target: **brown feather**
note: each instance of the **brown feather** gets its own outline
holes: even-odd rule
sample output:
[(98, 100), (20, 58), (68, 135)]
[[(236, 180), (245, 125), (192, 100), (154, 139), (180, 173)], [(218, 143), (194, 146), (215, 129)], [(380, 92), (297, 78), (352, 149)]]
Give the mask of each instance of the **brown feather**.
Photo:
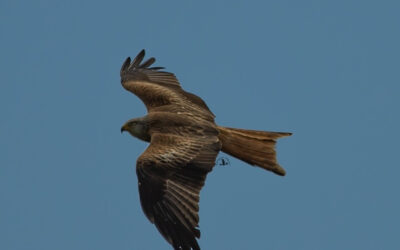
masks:
[(285, 176), (285, 172), (276, 159), (275, 145), (278, 138), (291, 135), (291, 133), (270, 132), (230, 128), (217, 126), (214, 121), (214, 115), (203, 100), (199, 97), (182, 89), (178, 80), (173, 73), (161, 71), (162, 67), (149, 67), (156, 61), (153, 57), (143, 62), (145, 51), (143, 50), (132, 60), (128, 57), (122, 65), (120, 72), (122, 86), (140, 98), (146, 106), (148, 112), (147, 116), (130, 120), (120, 129), (129, 131), (133, 136), (151, 143), (137, 160), (136, 169), (138, 180), (140, 199), (143, 211), (149, 220), (154, 223), (161, 234), (176, 249), (183, 250), (200, 249), (196, 239), (200, 237), (200, 232), (198, 228), (200, 191), (204, 185), (206, 177), (215, 164), (216, 157), (220, 150), (246, 162)]
[(216, 157), (221, 148), (221, 144), (218, 138), (218, 131), (214, 123), (177, 114), (161, 112), (151, 112), (145, 119), (151, 135), (150, 145), (137, 160), (137, 172), (140, 197), (143, 210), (150, 221), (154, 223), (166, 240), (176, 249), (200, 249), (196, 240), (201, 235), (198, 228), (199, 216), (199, 193), (204, 184), (206, 176), (212, 169), (215, 164)]
[(149, 113), (155, 111), (161, 111), (167, 108), (168, 112), (181, 113), (186, 113), (190, 114), (194, 117), (198, 117), (205, 120), (213, 121), (215, 117), (203, 100), (199, 97), (182, 89), (178, 80), (174, 74), (169, 72), (159, 71), (160, 67), (155, 67), (149, 68), (150, 65), (156, 61), (153, 57), (141, 64), (144, 57), (144, 50), (142, 50), (135, 58), (131, 64), (130, 58), (127, 58), (121, 68), (121, 82), (124, 88), (136, 95), (143, 101)]
[(271, 132), (240, 129), (231, 128), (218, 126), (219, 133), (219, 137), (222, 143), (222, 151), (252, 165), (255, 165), (275, 173), (282, 176), (286, 174), (285, 170), (277, 163), (275, 149), (276, 139), (291, 135), (291, 133)]

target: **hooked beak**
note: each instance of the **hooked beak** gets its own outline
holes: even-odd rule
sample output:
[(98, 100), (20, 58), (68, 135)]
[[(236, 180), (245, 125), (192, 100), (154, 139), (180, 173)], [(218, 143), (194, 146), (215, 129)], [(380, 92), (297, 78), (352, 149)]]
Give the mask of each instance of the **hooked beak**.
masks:
[(125, 130), (126, 132), (126, 124), (124, 124), (121, 128), (121, 135)]

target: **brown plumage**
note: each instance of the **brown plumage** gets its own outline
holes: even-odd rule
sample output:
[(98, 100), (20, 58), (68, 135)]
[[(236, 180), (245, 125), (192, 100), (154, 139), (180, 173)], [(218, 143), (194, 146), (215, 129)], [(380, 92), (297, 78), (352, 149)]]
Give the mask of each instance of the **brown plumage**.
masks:
[(142, 63), (145, 53), (143, 49), (132, 62), (128, 57), (121, 68), (121, 82), (124, 88), (138, 96), (145, 104), (148, 112), (146, 116), (129, 120), (122, 126), (121, 131), (127, 131), (133, 136), (151, 143), (137, 160), (136, 168), (138, 179), (140, 198), (143, 210), (147, 217), (157, 228), (166, 240), (176, 249), (188, 250), (193, 249), (200, 249), (196, 239), (200, 237), (200, 232), (198, 228), (199, 194), (207, 175), (212, 169), (215, 164), (216, 157), (220, 150), (248, 163), (271, 171), (279, 175), (286, 175), (284, 170), (276, 161), (275, 143), (278, 138), (291, 135), (290, 133), (269, 132), (221, 127), (215, 124), (213, 114), (202, 99), (183, 90), (174, 74), (167, 72), (161, 71), (162, 67), (149, 67), (156, 61), (153, 57)]

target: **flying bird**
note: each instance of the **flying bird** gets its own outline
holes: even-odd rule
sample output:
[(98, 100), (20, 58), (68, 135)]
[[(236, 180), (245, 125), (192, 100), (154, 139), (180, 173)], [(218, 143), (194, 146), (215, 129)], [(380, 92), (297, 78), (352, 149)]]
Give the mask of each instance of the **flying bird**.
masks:
[(207, 174), (213, 169), (218, 153), (222, 151), (247, 163), (273, 172), (281, 176), (285, 175), (285, 171), (278, 163), (276, 159), (275, 145), (278, 138), (288, 136), (292, 133), (259, 131), (218, 126), (214, 120), (215, 116), (201, 98), (183, 90), (177, 78), (173, 73), (162, 71), (163, 67), (150, 67), (156, 60), (152, 57), (142, 63), (146, 52), (142, 50), (133, 61), (128, 57), (123, 64), (120, 73), (122, 86), (140, 98), (146, 106), (148, 114), (142, 117), (129, 120), (121, 127), (121, 132), (126, 131), (136, 138), (150, 143), (146, 150), (137, 159), (136, 167), (141, 205), (146, 216), (157, 228), (164, 238), (172, 245), (174, 249), (187, 250), (200, 248), (196, 238), (200, 238), (199, 221), (199, 193), (205, 182)]

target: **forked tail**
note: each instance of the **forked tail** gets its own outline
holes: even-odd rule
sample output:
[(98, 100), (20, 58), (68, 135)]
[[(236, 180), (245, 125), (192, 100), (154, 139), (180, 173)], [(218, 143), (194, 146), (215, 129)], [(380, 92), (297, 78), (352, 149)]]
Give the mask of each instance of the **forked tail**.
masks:
[(222, 151), (230, 155), (248, 163), (249, 164), (258, 166), (264, 169), (269, 170), (279, 175), (285, 175), (285, 170), (277, 163), (275, 148), (276, 140), (282, 137), (289, 136), (293, 133), (258, 131), (223, 127), (218, 126), (219, 134), (219, 138), (222, 143)]

